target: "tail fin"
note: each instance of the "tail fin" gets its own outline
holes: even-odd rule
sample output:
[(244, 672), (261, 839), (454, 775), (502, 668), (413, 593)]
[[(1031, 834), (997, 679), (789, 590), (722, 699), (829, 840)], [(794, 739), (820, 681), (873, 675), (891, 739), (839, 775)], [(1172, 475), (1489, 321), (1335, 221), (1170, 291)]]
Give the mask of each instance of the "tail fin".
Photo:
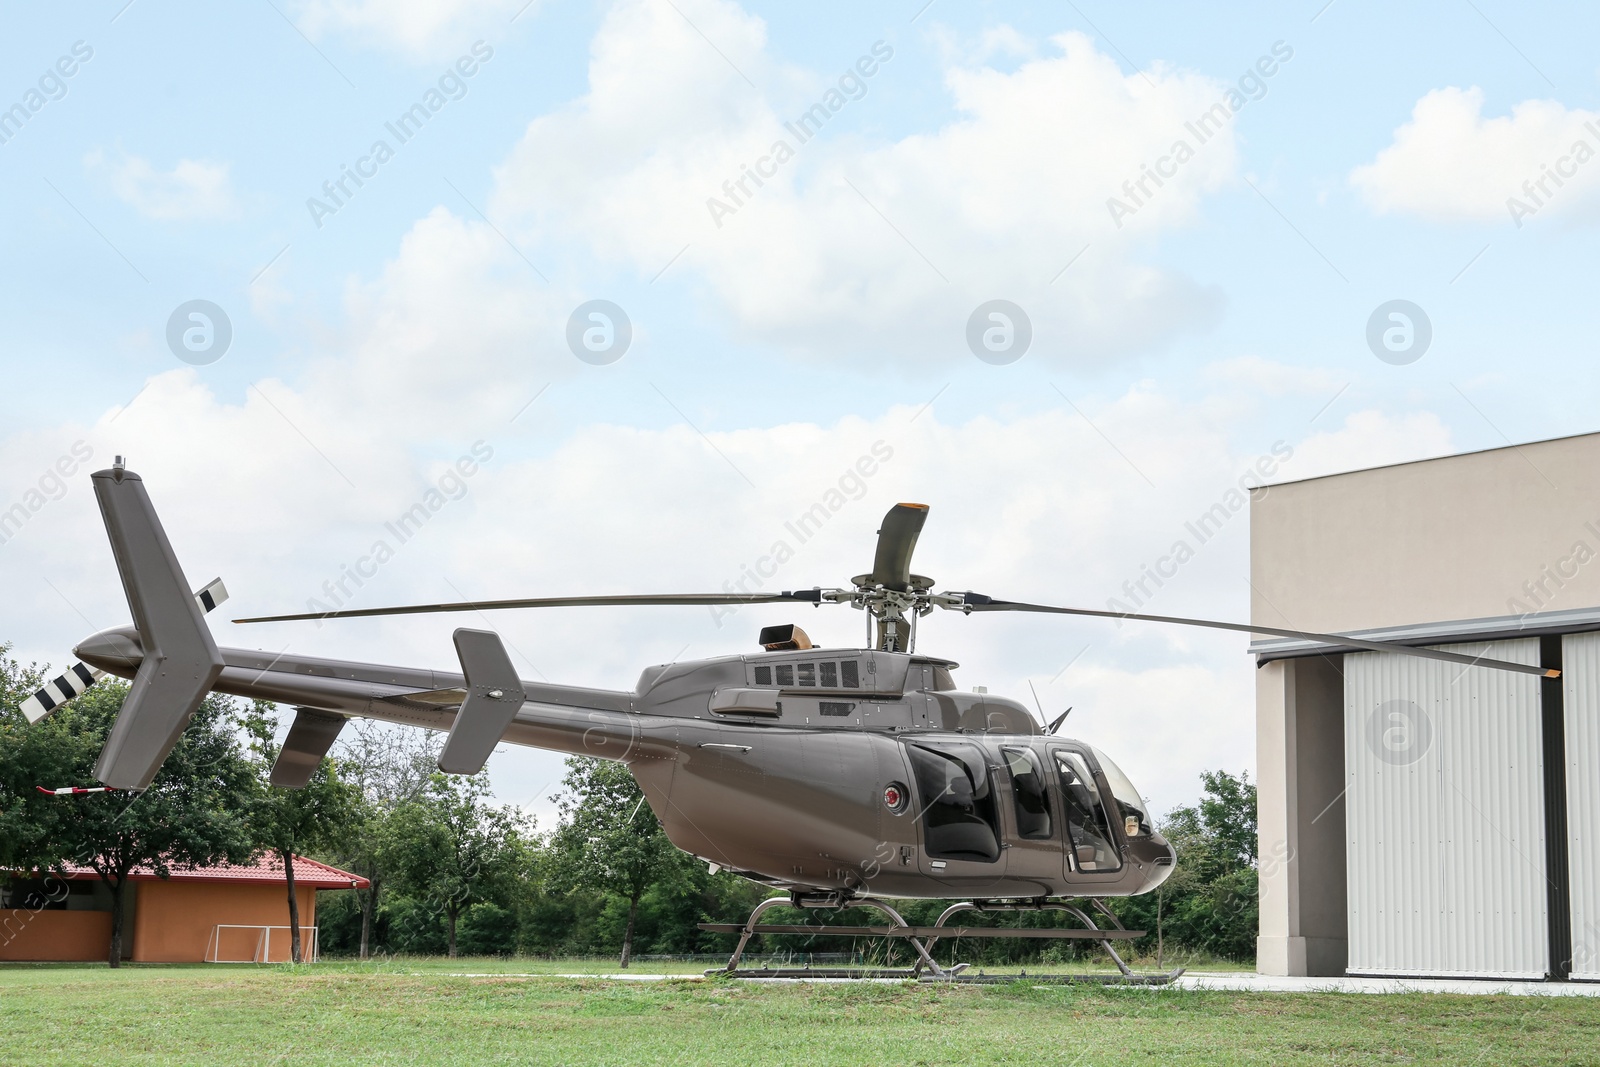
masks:
[(122, 790), (147, 788), (198, 707), (222, 673), (223, 661), (138, 474), (123, 469), (120, 458), (115, 468), (94, 473), (92, 479), (144, 656), (99, 760), (95, 773), (102, 783)]

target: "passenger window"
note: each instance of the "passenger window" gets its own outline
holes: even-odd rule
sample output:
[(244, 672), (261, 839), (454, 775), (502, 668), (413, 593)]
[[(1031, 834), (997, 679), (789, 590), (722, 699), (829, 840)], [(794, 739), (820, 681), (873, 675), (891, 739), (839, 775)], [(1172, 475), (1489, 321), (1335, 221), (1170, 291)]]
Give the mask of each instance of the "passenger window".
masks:
[(929, 857), (993, 862), (999, 858), (1000, 850), (994, 799), (982, 753), (971, 745), (953, 745), (939, 750), (908, 744), (922, 805), (926, 852)]
[(837, 669), (838, 665), (833, 662), (822, 662), (820, 666), (820, 678), (821, 686), (825, 688), (838, 688)]
[(1095, 780), (1082, 756), (1076, 753), (1060, 751), (1055, 756), (1060, 774), (1069, 834), (1076, 868), (1083, 871), (1113, 871), (1121, 868), (1121, 862)]
[(1003, 748), (1009, 774), (1015, 815), (1019, 836), (1029, 839), (1049, 839), (1052, 835), (1050, 807), (1041, 766), (1037, 755), (1029, 749), (1015, 748)]

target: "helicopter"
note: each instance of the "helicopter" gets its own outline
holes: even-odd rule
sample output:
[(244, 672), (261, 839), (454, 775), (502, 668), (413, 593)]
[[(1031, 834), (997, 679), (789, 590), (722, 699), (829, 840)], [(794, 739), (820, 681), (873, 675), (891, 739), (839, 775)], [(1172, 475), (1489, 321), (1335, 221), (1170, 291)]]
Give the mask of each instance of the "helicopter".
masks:
[[(120, 458), (91, 478), (134, 623), (91, 634), (73, 649), (79, 661), (21, 705), (35, 722), (109, 673), (133, 682), (95, 766), (99, 782), (114, 789), (146, 789), (207, 693), (216, 692), (291, 705), (297, 710), (270, 775), (275, 787), (304, 787), (351, 717), (380, 720), (447, 733), (437, 766), (448, 774), (476, 774), (501, 742), (621, 762), (629, 768), (670, 842), (707, 863), (775, 889), (744, 924), (703, 927), (742, 936), (726, 970), (736, 972), (741, 952), (756, 933), (819, 932), (815, 925), (760, 925), (760, 914), (779, 903), (808, 909), (875, 908), (889, 916), (889, 927), (830, 927), (826, 931), (907, 939), (919, 958), (914, 973), (953, 978), (928, 952), (944, 936), (1077, 937), (1101, 942), (1129, 980), (1169, 981), (1177, 975), (1135, 976), (1111, 944), (1144, 934), (1123, 929), (1104, 900), (1153, 892), (1173, 873), (1176, 857), (1137, 788), (1110, 757), (1090, 744), (1057, 734), (1065, 716), (1043, 725), (1021, 702), (954, 685), (955, 661), (916, 651), (917, 621), (935, 611), (1039, 613), (1154, 622), (1316, 640), (1337, 648), (1399, 653), (1490, 669), (1555, 676), (1544, 668), (1355, 637), (1236, 623), (1027, 603), (966, 591), (934, 591), (933, 579), (911, 572), (912, 556), (930, 510), (926, 504), (896, 503), (881, 522), (871, 570), (842, 587), (759, 593), (568, 596), (352, 609), (235, 619), (243, 624), (530, 608), (776, 604), (849, 606), (866, 614), (871, 640), (861, 648), (819, 648), (797, 624), (762, 628), (757, 651), (646, 667), (632, 691), (586, 688), (520, 679), (497, 633), (464, 627), (453, 632), (460, 673), (218, 646), (203, 617), (228, 597), (220, 579), (192, 594), (141, 478)], [(1031, 930), (947, 926), (958, 913), (1004, 909), (1066, 911), (1085, 926)], [(934, 927), (910, 926), (883, 898), (952, 900)], [(1102, 929), (1084, 907), (1112, 920)]]

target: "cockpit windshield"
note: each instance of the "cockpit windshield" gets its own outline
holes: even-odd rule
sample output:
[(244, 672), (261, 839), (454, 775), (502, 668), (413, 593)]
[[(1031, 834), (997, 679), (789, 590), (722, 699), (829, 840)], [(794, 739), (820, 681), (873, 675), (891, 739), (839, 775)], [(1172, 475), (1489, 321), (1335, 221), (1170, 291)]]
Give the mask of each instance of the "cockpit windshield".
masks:
[(1098, 762), (1117, 803), (1119, 818), (1123, 821), (1125, 833), (1129, 837), (1142, 835), (1149, 836), (1153, 831), (1148, 806), (1132, 782), (1112, 760), (1099, 750), (1091, 748), (1092, 753)]

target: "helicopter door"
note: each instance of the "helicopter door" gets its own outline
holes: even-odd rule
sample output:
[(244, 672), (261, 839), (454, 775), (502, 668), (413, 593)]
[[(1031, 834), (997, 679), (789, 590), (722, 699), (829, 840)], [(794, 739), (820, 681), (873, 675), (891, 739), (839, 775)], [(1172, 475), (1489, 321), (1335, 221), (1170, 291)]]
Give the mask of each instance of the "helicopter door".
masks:
[(917, 800), (922, 833), (921, 868), (924, 874), (956, 883), (989, 883), (1004, 873), (1005, 855), (1001, 841), (996, 792), (985, 756), (979, 747), (969, 744), (912, 744), (906, 746), (916, 782)]
[(1048, 756), (1041, 745), (1002, 745), (999, 750), (1009, 788), (1009, 802), (1002, 800), (1002, 807), (1010, 807), (1012, 839), (1007, 854), (1007, 879), (1012, 882), (1032, 880), (1045, 887), (1057, 885), (1061, 878), (1063, 857), (1062, 832), (1053, 796), (1053, 775), (1047, 772)]
[(1098, 779), (1082, 754), (1064, 749), (1051, 749), (1052, 757), (1059, 775), (1065, 818), (1066, 861), (1065, 872), (1069, 877), (1078, 873), (1111, 873), (1120, 870), (1122, 865), (1118, 840), (1109, 824)]

